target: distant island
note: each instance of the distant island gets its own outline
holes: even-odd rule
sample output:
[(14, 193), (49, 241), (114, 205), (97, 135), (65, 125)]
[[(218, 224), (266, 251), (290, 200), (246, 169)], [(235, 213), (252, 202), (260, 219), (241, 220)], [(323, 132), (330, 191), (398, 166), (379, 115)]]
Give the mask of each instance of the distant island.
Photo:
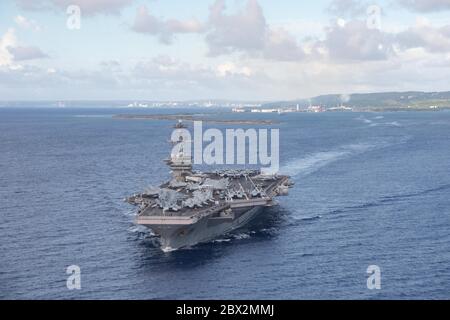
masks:
[(267, 120), (240, 120), (232, 119), (228, 120), (222, 119), (218, 119), (207, 117), (202, 117), (195, 115), (184, 114), (158, 115), (159, 114), (151, 115), (122, 114), (112, 116), (116, 119), (135, 120), (167, 120), (176, 121), (180, 120), (190, 122), (196, 121), (200, 121), (208, 123), (222, 124), (257, 125), (269, 125), (278, 123), (277, 121)]

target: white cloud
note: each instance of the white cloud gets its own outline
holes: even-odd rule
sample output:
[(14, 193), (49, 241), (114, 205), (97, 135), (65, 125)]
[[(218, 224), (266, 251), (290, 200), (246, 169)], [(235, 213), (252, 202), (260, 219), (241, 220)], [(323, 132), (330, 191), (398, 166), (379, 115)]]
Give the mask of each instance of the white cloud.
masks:
[[(335, 21), (327, 23), (326, 19), (319, 21), (273, 21), (266, 18), (263, 8), (257, 0), (241, 1), (240, 9), (233, 11), (226, 7), (226, 0), (215, 0), (209, 9), (208, 16), (203, 22), (196, 19), (178, 19), (175, 12), (172, 18), (163, 18), (143, 5), (137, 11), (132, 25), (133, 31), (157, 37), (161, 42), (169, 44), (182, 34), (197, 34), (198, 40), (204, 40), (209, 54), (205, 56), (194, 56), (197, 51), (187, 47), (189, 60), (184, 59), (185, 52), (178, 52), (176, 47), (169, 48), (160, 46), (152, 48), (156, 57), (137, 61), (135, 52), (126, 57), (120, 51), (103, 53), (96, 67), (70, 71), (70, 65), (54, 67), (45, 63), (35, 62), (31, 65), (16, 62), (46, 56), (39, 48), (18, 43), (13, 28), (0, 37), (0, 85), (6, 89), (34, 88), (41, 89), (51, 98), (52, 93), (63, 92), (76, 98), (133, 98), (143, 97), (151, 99), (229, 98), (258, 99), (289, 99), (333, 92), (355, 92), (389, 90), (441, 90), (450, 88), (448, 77), (450, 70), (450, 26), (439, 24), (434, 20), (419, 19), (415, 26), (402, 25), (390, 16), (384, 17), (381, 29), (369, 28), (365, 20), (365, 1), (335, 0), (341, 7), (335, 7), (333, 12), (343, 11), (343, 15), (329, 17)], [(117, 12), (132, 1), (118, 0), (111, 2), (114, 8), (105, 8), (106, 1), (83, 2), (89, 14), (110, 13)], [(38, 5), (46, 4), (47, 8), (61, 8), (70, 1), (56, 0), (46, 0)], [(15, 22), (19, 27), (32, 29), (31, 21), (22, 16), (17, 16)], [(36, 7), (39, 2), (18, 0)], [(87, 56), (81, 54), (79, 65)], [(64, 64), (64, 55), (60, 54), (61, 59)], [(83, 97), (74, 96), (82, 92)], [(336, 23), (338, 17), (343, 23)], [(393, 26), (385, 28), (391, 22)], [(158, 55), (159, 51), (167, 54)]]
[(9, 47), (13, 47), (17, 45), (17, 39), (15, 33), (15, 29), (11, 28), (7, 30), (7, 31), (0, 39), (0, 66), (6, 66), (10, 65), (13, 61), (13, 56), (8, 49)]
[(401, 47), (406, 49), (415, 48), (423, 48), (430, 52), (441, 52), (446, 53), (450, 52), (450, 25), (445, 26), (441, 27), (435, 27), (429, 24), (422, 20), (418, 25), (409, 28), (405, 31), (401, 32), (396, 35), (396, 39), (398, 43)]
[(430, 12), (446, 10), (450, 10), (450, 0), (397, 0), (398, 2), (406, 8), (412, 11), (421, 12)]
[(344, 61), (358, 61), (387, 60), (393, 53), (393, 47), (391, 35), (380, 30), (368, 28), (365, 21), (359, 20), (352, 20), (342, 24), (336, 24), (331, 26), (326, 29), (326, 37), (324, 41), (318, 42), (318, 46), (325, 50), (328, 54), (331, 60)]
[(216, 0), (210, 8), (208, 21), (203, 23), (195, 19), (186, 20), (168, 19), (159, 18), (150, 13), (147, 6), (141, 6), (137, 11), (132, 29), (137, 32), (157, 36), (162, 43), (171, 44), (175, 35), (186, 33), (202, 34), (206, 33), (205, 40), (208, 46), (210, 56), (218, 56), (235, 52), (243, 53), (260, 58), (285, 61), (299, 60), (305, 57), (304, 50), (293, 36), (282, 27), (273, 28), (267, 24), (263, 11), (257, 0), (247, 0), (244, 8), (237, 12), (230, 14), (226, 13), (225, 0)]
[[(212, 98), (271, 100), (281, 100), (312, 96), (327, 93), (405, 90), (446, 90), (450, 84), (448, 78), (450, 64), (430, 67), (426, 63), (432, 61), (430, 54), (419, 49), (409, 49), (388, 60), (361, 61), (357, 64), (340, 63), (335, 61), (321, 59), (279, 63), (273, 60), (248, 60), (245, 64), (241, 61), (229, 61), (206, 64), (194, 64), (165, 55), (138, 62), (131, 68), (116, 68), (114, 63), (106, 63), (93, 70), (91, 69), (70, 71), (53, 68), (24, 65), (19, 68), (0, 67), (0, 92), (4, 99), (22, 96), (31, 90), (39, 90), (41, 99), (55, 99), (55, 95), (60, 99), (189, 99)], [(440, 58), (435, 61), (445, 61)]]
[(265, 18), (261, 7), (256, 0), (248, 0), (245, 7), (239, 12), (232, 14), (225, 14), (226, 7), (224, 0), (218, 0), (211, 6), (209, 20), (210, 30), (206, 38), (211, 54), (217, 55), (237, 50), (247, 51), (252, 52), (262, 50), (265, 45), (265, 41), (267, 26)]
[(20, 61), (37, 59), (49, 57), (41, 51), (41, 49), (35, 46), (29, 46), (19, 45), (17, 40), (16, 33), (14, 28), (10, 28), (0, 39), (0, 66), (13, 66), (15, 62)]
[(149, 34), (158, 36), (162, 43), (169, 44), (172, 42), (174, 35), (186, 33), (202, 33), (205, 27), (198, 21), (194, 19), (184, 21), (175, 19), (164, 20), (150, 14), (148, 7), (144, 5), (138, 8), (132, 28), (136, 32)]
[(11, 54), (13, 56), (13, 60), (15, 61), (19, 61), (32, 60), (37, 59), (48, 58), (48, 55), (47, 55), (41, 51), (41, 49), (35, 46), (11, 46), (7, 47), (7, 49)]
[(35, 22), (37, 21), (27, 19), (27, 18), (21, 15), (17, 15), (14, 19), (14, 21), (20, 28), (27, 29), (38, 32), (39, 31), (41, 31), (41, 27)]
[(284, 29), (281, 28), (277, 29), (272, 29), (267, 32), (266, 37), (266, 44), (263, 51), (263, 58), (281, 61), (297, 61), (301, 60), (306, 57), (304, 48), (299, 45), (295, 38)]
[(26, 10), (53, 10), (57, 9), (65, 11), (69, 5), (78, 5), (81, 9), (81, 13), (87, 15), (87, 16), (99, 14), (116, 14), (120, 13), (121, 9), (133, 3), (133, 0), (44, 0), (40, 1), (30, 0), (16, 0), (17, 4), (22, 8)]
[(209, 24), (208, 22), (209, 30), (206, 37), (206, 41), (208, 45), (211, 56), (217, 56), (234, 52), (239, 52), (246, 53), (252, 56), (261, 57), (268, 59), (285, 61), (298, 60), (304, 58), (304, 51), (295, 38), (283, 28), (279, 28), (275, 29), (267, 24), (263, 11), (257, 0), (248, 0), (244, 8), (235, 13), (227, 14), (226, 9), (225, 0), (218, 0), (210, 7)]
[(252, 70), (248, 67), (239, 67), (234, 64), (235, 63), (229, 62), (225, 62), (225, 63), (218, 65), (216, 69), (217, 71), (217, 75), (220, 77), (225, 77), (231, 75), (242, 75), (248, 77), (252, 75)]

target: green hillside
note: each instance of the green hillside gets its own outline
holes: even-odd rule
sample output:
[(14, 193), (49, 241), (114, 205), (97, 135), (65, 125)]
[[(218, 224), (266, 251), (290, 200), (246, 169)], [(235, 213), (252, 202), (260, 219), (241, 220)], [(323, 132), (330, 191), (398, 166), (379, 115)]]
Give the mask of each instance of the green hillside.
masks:
[(299, 104), (303, 109), (311, 105), (320, 105), (327, 108), (335, 107), (341, 105), (351, 107), (355, 110), (374, 110), (416, 109), (414, 110), (430, 109), (430, 106), (435, 106), (441, 108), (450, 108), (450, 92), (418, 92), (413, 91), (409, 92), (396, 92), (374, 93), (369, 93), (345, 95), (339, 94), (322, 95), (310, 99), (306, 99), (290, 101), (282, 101), (265, 104), (264, 107), (291, 107)]

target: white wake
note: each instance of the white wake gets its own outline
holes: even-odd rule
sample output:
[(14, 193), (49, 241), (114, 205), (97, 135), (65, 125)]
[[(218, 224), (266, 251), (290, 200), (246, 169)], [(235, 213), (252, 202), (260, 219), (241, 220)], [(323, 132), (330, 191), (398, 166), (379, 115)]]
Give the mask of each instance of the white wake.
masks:
[(406, 137), (403, 137), (395, 141), (388, 141), (390, 140), (374, 142), (349, 144), (336, 147), (335, 149), (327, 151), (323, 151), (309, 154), (303, 157), (291, 160), (281, 167), (280, 173), (292, 176), (303, 175), (308, 175), (331, 163), (364, 153), (369, 151), (386, 147), (392, 145), (405, 142), (410, 138)]

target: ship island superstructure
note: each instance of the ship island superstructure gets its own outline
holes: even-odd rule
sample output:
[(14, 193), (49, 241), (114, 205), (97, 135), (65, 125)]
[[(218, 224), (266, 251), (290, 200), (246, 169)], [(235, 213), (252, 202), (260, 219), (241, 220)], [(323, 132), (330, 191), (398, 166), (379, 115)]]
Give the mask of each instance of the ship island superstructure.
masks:
[[(288, 195), (288, 189), (293, 185), (288, 176), (273, 174), (265, 174), (258, 170), (218, 170), (211, 172), (194, 171), (191, 157), (186, 155), (181, 148), (177, 154), (173, 154), (165, 161), (171, 170), (172, 179), (158, 187), (150, 187), (142, 193), (133, 195), (125, 200), (129, 203), (138, 206), (136, 223), (150, 228), (160, 239), (161, 249), (166, 252), (188, 247), (204, 242), (210, 241), (221, 235), (227, 234), (245, 225), (259, 214), (264, 208), (276, 205), (274, 197)], [(179, 122), (174, 128), (183, 128), (183, 124)]]

